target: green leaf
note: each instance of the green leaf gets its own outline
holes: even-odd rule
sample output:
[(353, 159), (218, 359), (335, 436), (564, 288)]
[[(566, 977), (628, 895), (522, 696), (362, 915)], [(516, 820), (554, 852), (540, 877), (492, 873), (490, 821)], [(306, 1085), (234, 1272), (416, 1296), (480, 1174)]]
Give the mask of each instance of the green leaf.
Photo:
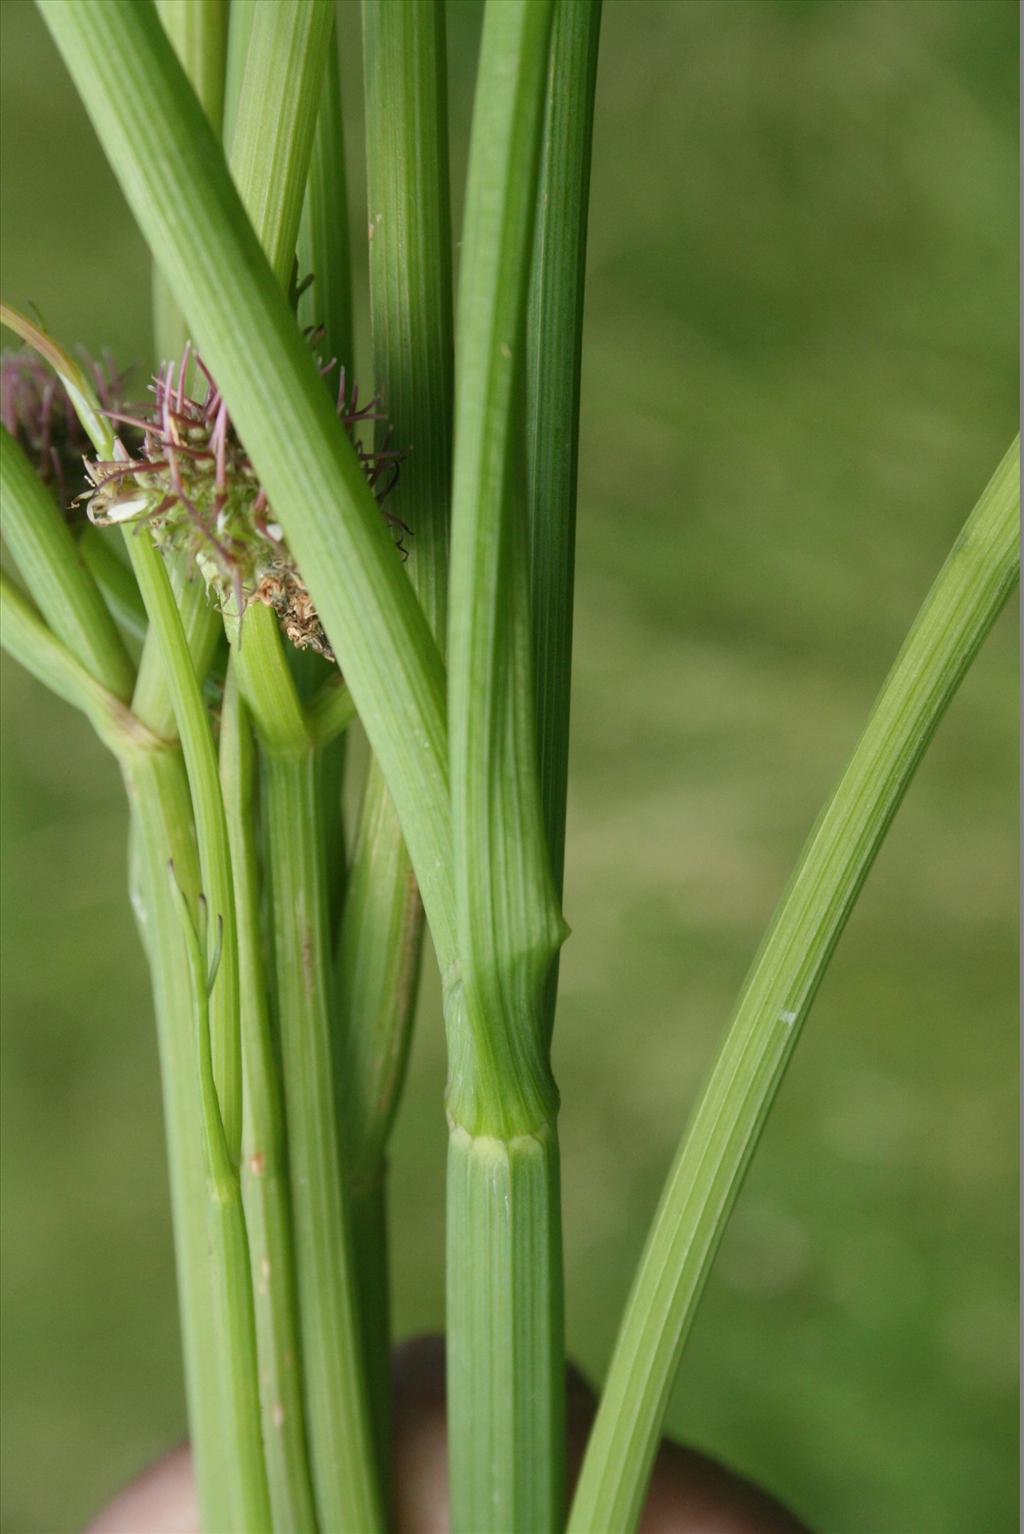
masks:
[(125, 702), (130, 696), (136, 674), (120, 636), (90, 571), (83, 561), (64, 517), (36, 474), (18, 443), (0, 426), (0, 501), (3, 509), (2, 528), (5, 541), (32, 596), (52, 630), (100, 684)]
[(820, 982), (869, 870), (937, 726), (1018, 577), (1019, 438), (995, 472), (923, 604), (842, 777), (816, 825), (760, 948), (669, 1175), (632, 1288), (575, 1496), (569, 1524), (570, 1534), (627, 1534), (636, 1527), (670, 1393), (700, 1298), (738, 1192)]

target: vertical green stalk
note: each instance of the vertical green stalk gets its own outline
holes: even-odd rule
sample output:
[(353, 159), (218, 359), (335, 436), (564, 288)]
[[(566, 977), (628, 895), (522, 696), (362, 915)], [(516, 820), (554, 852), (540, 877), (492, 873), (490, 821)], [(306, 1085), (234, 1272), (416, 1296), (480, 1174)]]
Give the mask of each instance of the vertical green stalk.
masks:
[(326, 885), (317, 790), (317, 757), (311, 745), (295, 754), (264, 749), (263, 757), (278, 1000), (278, 1024), (284, 1075), (308, 1422), (320, 1523), (325, 1530), (372, 1531), (384, 1527), (360, 1347), (356, 1292), (341, 1166), (332, 1061)]
[(456, 409), (449, 644), (449, 717), (459, 975), (446, 977), (446, 1019), (449, 1034), (448, 1317), (448, 1421), (452, 1527), (456, 1534), (539, 1534), (561, 1523), (564, 1473), (564, 1369), (556, 1092), (550, 1069), (544, 1014), (547, 975), (565, 932), (550, 874), (537, 769), (526, 543), (524, 407), (526, 315), (552, 5), (531, 0), (505, 0), (486, 8), (472, 129), (457, 321)]
[(241, 644), (234, 643), (232, 665), (260, 740), (276, 988), (276, 1024), (283, 1075), (307, 1432), (319, 1522), (323, 1530), (372, 1530), (381, 1527), (380, 1503), (357, 1317), (356, 1282), (344, 1186), (332, 1056), (327, 885), (323, 843), (318, 740), (297, 694), (280, 643), (275, 615), (256, 605), (246, 613)]
[(631, 1291), (573, 1503), (570, 1534), (627, 1534), (636, 1527), (672, 1386), (700, 1298), (737, 1194), (822, 977), (887, 830), (945, 711), (1018, 577), (1019, 439), (997, 469), (928, 595), (883, 688), (849, 764), (816, 825), (756, 957), (720, 1050), (677, 1153)]
[(172, 1201), (176, 1269), (183, 1336), (190, 1436), (203, 1529), (218, 1530), (232, 1527), (234, 1474), (222, 1398), (209, 1256), (197, 1041), (178, 906), (167, 875), (171, 862), (180, 888), (193, 900), (199, 891), (199, 872), (192, 827), (192, 806), (180, 749), (170, 745), (163, 751), (145, 755), (125, 766), (124, 777), (131, 807), (137, 881), (133, 902), (149, 964), (155, 1002)]
[(546, 835), (556, 889), (561, 893), (564, 864), (582, 330), (592, 133), (602, 0), (565, 0), (556, 7), (551, 40), (527, 338), (528, 519), (530, 546), (530, 608), (532, 617), (539, 766)]
[[(322, 760), (289, 668), (274, 614), (258, 605), (249, 609), (239, 632), (232, 634), (236, 674), (260, 740), (270, 865), (278, 1028), (283, 1074), (307, 1427), (319, 1521), (324, 1530), (374, 1530), (381, 1525), (381, 1500), (371, 1439), (357, 1323), (353, 1256), (344, 1193), (332, 1063), (327, 882), (322, 835), (325, 823)], [(282, 288), (291, 276), (303, 196), (313, 146), (325, 52), (333, 36), (331, 7), (318, 0), (285, 3), (263, 4), (252, 18), (231, 153), (232, 174), (256, 232)]]
[(128, 548), (172, 700), (192, 795), (203, 888), (214, 921), (222, 924), (222, 952), (211, 1000), (211, 1028), (216, 1075), (225, 1139), (232, 1156), (238, 1157), (241, 1138), (241, 1056), (238, 1014), (238, 978), (236, 929), (229, 843), (211, 728), (169, 579), (160, 556), (146, 529), (128, 535)]
[(254, 1317), (247, 1242), (236, 1156), (226, 1137), (217, 1086), (214, 1077), (210, 1031), (209, 1000), (221, 954), (221, 922), (216, 922), (211, 953), (206, 897), (200, 896), (194, 917), (188, 897), (175, 886), (186, 944), (198, 1043), (199, 1090), (208, 1199), (208, 1225), (211, 1267), (214, 1274), (214, 1329), (222, 1376), (230, 1384), (223, 1396), (236, 1491), (231, 1527), (255, 1534), (270, 1533), (271, 1517), (262, 1446), (257, 1380), (253, 1354)]
[(229, 0), (229, 22), (222, 134), (222, 139), (225, 149), (229, 151), (232, 143), (240, 99), (250, 36), (256, 9), (262, 0)]
[[(165, 31), (202, 108), (215, 131), (220, 132), (223, 103), (229, 6), (224, 0), (157, 0), (157, 11)], [(220, 623), (207, 597), (204, 584), (178, 560), (169, 572), (185, 636), (200, 682), (206, 675), (220, 631)], [(144, 640), (133, 708), (157, 733), (173, 738), (176, 729), (174, 711), (164, 671), (162, 654), (155, 636)], [(160, 362), (182, 357), (188, 335), (186, 320), (157, 264), (153, 262), (152, 287), (155, 354)], [(130, 841), (134, 847), (142, 838), (141, 828), (132, 820)]]
[[(229, 0), (157, 0), (157, 9), (165, 31), (215, 132), (220, 133), (223, 118), (229, 11)], [(185, 319), (164, 280), (155, 262), (153, 272), (154, 334), (157, 358), (161, 361), (181, 357), (188, 335)]]
[[(209, 1528), (230, 1527), (248, 1494), (242, 1483), (247, 1452), (230, 1438), (233, 1428), (245, 1424), (244, 1381), (225, 1372), (219, 1347), (214, 1286), (248, 1281), (248, 1274), (210, 1269), (195, 1034), (192, 992), (183, 977), (180, 929), (174, 903), (169, 900), (168, 863), (175, 865), (179, 887), (186, 899), (198, 900), (199, 880), (193, 824), (193, 798), (202, 805), (203, 879), (214, 869), (212, 884), (224, 915), (229, 976), (235, 972), (232, 911), (216, 872), (216, 814), (219, 790), (204, 772), (204, 740), (210, 733), (174, 598), (157, 553), (145, 534), (134, 546), (136, 572), (153, 633), (152, 642), (165, 655), (172, 698), (195, 771), (191, 786), (186, 778), (181, 750), (164, 741), (139, 706), (139, 685), (133, 697), (132, 733), (149, 740), (146, 749), (119, 752), (133, 810), (132, 854), (135, 906), (152, 974), (157, 1005), (191, 1425), (200, 1503)], [(79, 366), (38, 327), (5, 309), (3, 319), (42, 353), (59, 374), (100, 457), (112, 457), (112, 433)], [(232, 1107), (231, 1045), (237, 1038), (237, 1015), (233, 1016), (231, 981), (219, 987), (225, 1102)], [(52, 558), (47, 581), (40, 590), (48, 606), (57, 581), (82, 583), (83, 568)], [(33, 514), (25, 523), (37, 561), (47, 553), (47, 530), (32, 535), (37, 519)], [(69, 584), (66, 604), (76, 612), (84, 612)], [(162, 717), (161, 700), (145, 698)], [(71, 620), (66, 614), (58, 619), (62, 630)]]
[[(323, 327), (323, 337), (316, 349), (326, 364), (335, 358), (339, 367), (326, 377), (327, 388), (335, 397), (342, 368), (350, 379), (353, 357), (350, 239), (340, 75), (336, 29), (331, 28), (298, 238), (298, 277), (301, 282), (312, 276), (313, 282), (299, 297), (298, 314), (302, 327)], [(342, 801), (347, 736), (343, 732), (321, 752), (320, 765), (324, 844), (327, 851), (328, 887), (331, 932), (337, 930), (347, 873)]]
[(98, 528), (89, 525), (81, 530), (78, 539), (78, 549), (81, 559), (89, 570), (103, 598), (105, 604), (123, 636), (141, 643), (145, 638), (147, 626), (145, 613), (135, 580), (127, 564), (117, 556), (108, 540)]
[[(406, 568), (437, 641), (443, 644), (451, 480), (452, 358), (451, 240), (448, 183), (444, 8), (418, 0), (400, 6), (369, 0), (363, 7), (366, 104), (373, 380), (389, 424), (390, 442), (399, 449), (412, 446), (387, 507), (409, 527)], [(339, 940), (336, 973), (340, 1034), (338, 1090), (356, 1227), (367, 1237), (360, 1264), (360, 1308), (379, 1443), (386, 1443), (389, 1378), (389, 1332), (385, 1205), (386, 1147), (401, 1088), (417, 989), (423, 926), (422, 904), (394, 807), (378, 765), (372, 759), (364, 792)]]
[(240, 96), (229, 151), (232, 175), (277, 280), (286, 289), (292, 274), (305, 185), (321, 93), (320, 88), (332, 28), (333, 12), (328, 0), (262, 0), (251, 17)]
[(256, 753), (249, 718), (238, 687), (234, 664), (230, 664), (222, 704), (219, 759), (232, 862), (238, 933), (240, 1006), (244, 1087), (241, 1186), (248, 1233), (257, 1347), (260, 1364), (260, 1401), (269, 1493), (275, 1529), (314, 1534), (317, 1526), (307, 1451), (298, 1310), (286, 1156), (284, 1106), (271, 1030), (260, 920), (260, 875), (257, 845)]
[(313, 282), (300, 299), (299, 314), (303, 324), (324, 327), (323, 360), (335, 359), (350, 372), (354, 359), (349, 234), (340, 74), (336, 33), (333, 25), (327, 45), (323, 77), (298, 238), (298, 276), (300, 281), (312, 274)]

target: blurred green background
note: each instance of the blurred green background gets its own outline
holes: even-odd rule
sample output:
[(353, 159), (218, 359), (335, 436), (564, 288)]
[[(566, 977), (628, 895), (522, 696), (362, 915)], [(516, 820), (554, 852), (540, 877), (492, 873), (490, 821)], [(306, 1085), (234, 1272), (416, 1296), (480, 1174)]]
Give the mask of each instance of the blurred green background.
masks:
[[(1013, 433), (1016, 413), (1016, 7), (1007, 0), (899, 3), (610, 3), (606, 7), (595, 144), (583, 410), (568, 916), (555, 1061), (562, 1089), (569, 1344), (584, 1367), (600, 1378), (639, 1248), (677, 1137), (766, 919), (933, 573)], [(817, 1528), (859, 1534), (1016, 1529), (1015, 653), (1013, 619), (1004, 615), (942, 729), (865, 891), (818, 1001), (729, 1232), (671, 1403), (671, 1428), (775, 1488)], [(120, 1480), (184, 1432), (155, 1051), (146, 980), (125, 894), (125, 811), (115, 771), (84, 725), (9, 665), (5, 672), (3, 1131), (3, 1527), (12, 1534), (73, 1530)], [(3, 295), (35, 304), (59, 337), (145, 364), (149, 350), (147, 257), (63, 70), (28, 0), (3, 0)], [(436, 988), (428, 982), (393, 1161), (395, 1313), (400, 1334), (443, 1323), (443, 1065)], [(454, 168), (461, 179), (480, 11), (466, 2), (450, 8)], [(342, 5), (354, 227), (363, 230), (357, 7)]]

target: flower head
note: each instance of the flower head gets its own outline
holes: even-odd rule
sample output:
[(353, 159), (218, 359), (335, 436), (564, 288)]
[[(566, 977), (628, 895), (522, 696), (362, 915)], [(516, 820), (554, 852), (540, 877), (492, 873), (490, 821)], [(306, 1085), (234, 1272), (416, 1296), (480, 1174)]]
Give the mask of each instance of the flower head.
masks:
[[(77, 492), (84, 480), (83, 461), (91, 446), (61, 381), (33, 350), (25, 349), (0, 352), (0, 419), (8, 432), (19, 442), (42, 481), (52, 489), (70, 525), (81, 525), (81, 514), (74, 503)], [(101, 364), (88, 360), (87, 366), (101, 403), (106, 410), (115, 410), (121, 397), (124, 378), (113, 373), (108, 361)]]
[[(161, 547), (187, 552), (222, 608), (240, 616), (251, 602), (260, 602), (276, 610), (283, 632), (295, 645), (334, 658), (303, 579), (214, 380), (201, 358), (187, 347), (177, 370), (168, 363), (152, 381), (153, 401), (132, 413), (110, 409), (110, 418), (141, 433), (141, 449), (133, 456), (118, 439), (111, 461), (85, 461), (92, 489), (85, 493), (90, 520), (99, 525), (146, 521)], [(378, 398), (360, 407), (356, 387), (347, 396), (345, 374), (341, 373), (336, 407), (379, 505), (395, 485), (402, 455), (386, 442), (376, 451), (362, 445), (361, 428), (383, 419)], [(207, 385), (200, 400), (185, 389), (190, 362)], [(385, 512), (401, 552), (405, 525)]]

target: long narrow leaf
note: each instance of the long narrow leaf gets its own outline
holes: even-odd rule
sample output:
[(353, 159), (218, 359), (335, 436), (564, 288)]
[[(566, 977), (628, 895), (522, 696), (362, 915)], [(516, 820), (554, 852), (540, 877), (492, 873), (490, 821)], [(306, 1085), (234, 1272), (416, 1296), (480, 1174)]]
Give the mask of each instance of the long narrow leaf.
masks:
[(23, 579), (51, 628), (104, 687), (126, 701), (130, 696), (135, 673), (118, 631), (61, 513), (15, 440), (0, 426), (0, 494), (3, 535)]
[(575, 1496), (569, 1526), (571, 1534), (628, 1534), (636, 1526), (671, 1389), (700, 1298), (737, 1194), (822, 977), (884, 837), (937, 726), (1018, 577), (1019, 439), (998, 467), (929, 593), (887, 680), (845, 772), (815, 827), (749, 974), (731, 1023), (667, 1180), (630, 1296)]

